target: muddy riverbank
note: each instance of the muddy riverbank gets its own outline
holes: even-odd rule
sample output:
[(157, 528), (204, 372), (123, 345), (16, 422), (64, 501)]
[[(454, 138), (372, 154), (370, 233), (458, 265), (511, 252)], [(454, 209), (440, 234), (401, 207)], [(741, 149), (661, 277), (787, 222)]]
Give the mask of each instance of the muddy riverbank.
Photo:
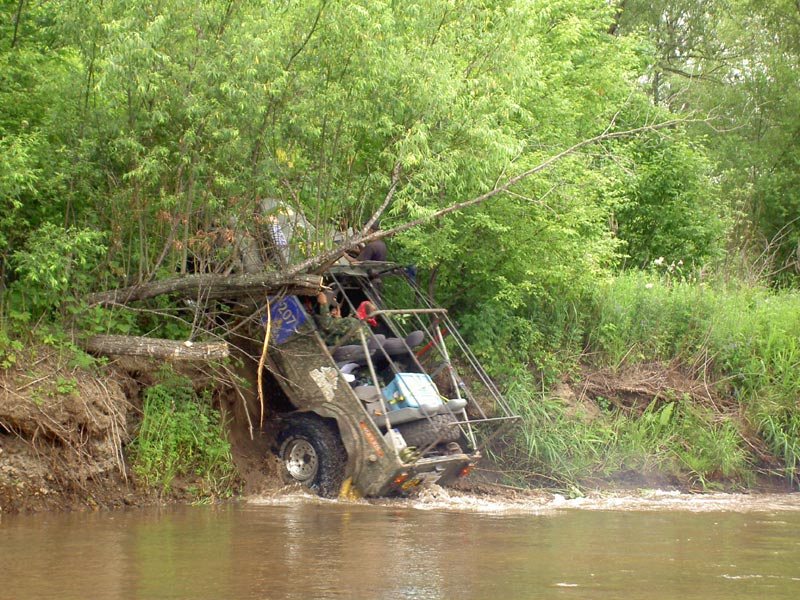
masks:
[[(175, 479), (168, 491), (150, 489), (138, 481), (128, 462), (129, 446), (141, 420), (141, 391), (152, 383), (152, 374), (157, 366), (150, 362), (127, 360), (86, 368), (63, 356), (56, 349), (38, 349), (35, 356), (20, 357), (14, 365), (0, 371), (0, 512), (8, 514), (49, 510), (91, 510), (196, 500), (196, 482), (189, 479)], [(198, 388), (211, 387), (215, 403), (229, 425), (228, 436), (238, 477), (233, 498), (280, 494), (284, 489), (271, 448), (272, 436), (268, 426), (259, 431), (257, 401), (235, 391), (231, 381), (193, 366), (189, 373)], [(503, 485), (495, 468), (489, 462), (479, 466), (462, 485), (462, 490), (481, 495), (511, 497), (522, 494), (538, 494)], [(655, 474), (635, 473), (613, 481), (596, 481), (597, 487), (630, 489), (645, 488), (681, 489), (681, 485)], [(760, 491), (787, 491), (783, 483), (765, 479), (755, 487)]]
[[(98, 366), (85, 367), (74, 363), (74, 357), (66, 358), (57, 350), (38, 348), (35, 354), (20, 355), (14, 365), (0, 371), (0, 513), (89, 510), (195, 501), (198, 481), (186, 477), (176, 478), (167, 491), (145, 486), (130, 468), (130, 446), (142, 418), (142, 391), (153, 382), (159, 363), (140, 359), (122, 359)], [(234, 489), (243, 495), (274, 492), (282, 486), (269, 444), (270, 436), (268, 428), (262, 433), (252, 427), (252, 420), (244, 416), (243, 398), (234, 392), (232, 382), (195, 365), (182, 364), (175, 367), (189, 377), (198, 390), (211, 389), (216, 404), (229, 426), (228, 436), (238, 476)]]

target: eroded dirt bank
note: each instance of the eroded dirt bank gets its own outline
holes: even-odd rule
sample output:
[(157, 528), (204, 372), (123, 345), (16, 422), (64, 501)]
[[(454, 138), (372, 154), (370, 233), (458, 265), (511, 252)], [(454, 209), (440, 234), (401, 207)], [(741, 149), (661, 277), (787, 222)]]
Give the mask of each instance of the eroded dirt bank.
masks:
[[(35, 358), (20, 360), (10, 368), (0, 370), (0, 514), (46, 510), (86, 510), (190, 500), (192, 481), (176, 480), (170, 493), (157, 493), (140, 486), (125, 457), (141, 417), (141, 394), (159, 365), (138, 361), (120, 361), (92, 370), (82, 369), (60, 356), (57, 350), (39, 350)], [(242, 496), (279, 495), (284, 488), (277, 474), (277, 463), (270, 450), (269, 416), (261, 432), (257, 403), (213, 375), (196, 368), (191, 377), (199, 387), (216, 380), (215, 402), (230, 425), (229, 438), (238, 474), (237, 489)], [(637, 411), (637, 401), (659, 395), (662, 385), (683, 385), (695, 394), (690, 381), (676, 383), (653, 369), (642, 377), (617, 379), (601, 373), (583, 374), (584, 388), (577, 394), (567, 386), (556, 392), (579, 418), (591, 418), (597, 408), (592, 401), (593, 386), (630, 410)], [(491, 464), (481, 465), (459, 488), (480, 495), (511, 496), (525, 492), (502, 485)], [(611, 488), (672, 487), (668, 481), (639, 474), (628, 481), (604, 482)], [(776, 491), (776, 486), (764, 481), (764, 490)]]
[[(35, 357), (20, 357), (12, 367), (0, 370), (0, 514), (49, 510), (90, 510), (194, 500), (192, 489), (196, 481), (175, 479), (169, 492), (148, 489), (139, 482), (128, 460), (130, 444), (141, 421), (142, 391), (154, 381), (160, 362), (141, 359), (121, 359), (100, 367), (82, 368), (61, 356), (57, 350), (38, 348)], [(236, 489), (243, 495), (270, 494), (282, 489), (275, 458), (270, 450), (271, 433), (268, 422), (260, 429), (258, 402), (234, 390), (230, 381), (195, 365), (180, 364), (175, 367), (189, 376), (199, 391), (213, 384), (215, 404), (230, 425), (229, 440), (238, 475)]]
[(14, 366), (0, 371), (0, 509), (5, 512), (102, 506), (134, 501), (135, 490), (130, 487), (122, 448), (129, 442), (134, 410), (128, 398), (137, 396), (135, 381), (112, 368), (96, 374), (72, 365), (52, 349), (34, 357), (20, 357)]

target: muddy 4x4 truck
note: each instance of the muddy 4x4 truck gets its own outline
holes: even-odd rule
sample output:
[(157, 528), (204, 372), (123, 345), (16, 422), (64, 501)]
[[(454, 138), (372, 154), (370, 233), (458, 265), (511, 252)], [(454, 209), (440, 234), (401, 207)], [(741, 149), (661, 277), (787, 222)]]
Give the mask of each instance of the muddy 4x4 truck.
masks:
[[(313, 297), (287, 295), (270, 297), (269, 311), (262, 320), (270, 340), (262, 362), (261, 392), (272, 413), (280, 416), (276, 447), (285, 481), (296, 481), (324, 497), (402, 495), (427, 482), (447, 486), (468, 473), (480, 455), (481, 447), (515, 420), (503, 398), (458, 333), (445, 310), (436, 307), (414, 282), (412, 270), (392, 263), (368, 262), (332, 266), (323, 277), (329, 296), (341, 305), (342, 314), (354, 316), (362, 302), (371, 301), (377, 309), (363, 325), (355, 325), (349, 342), (329, 347), (317, 320), (319, 307)], [(467, 368), (462, 375), (455, 366)]]

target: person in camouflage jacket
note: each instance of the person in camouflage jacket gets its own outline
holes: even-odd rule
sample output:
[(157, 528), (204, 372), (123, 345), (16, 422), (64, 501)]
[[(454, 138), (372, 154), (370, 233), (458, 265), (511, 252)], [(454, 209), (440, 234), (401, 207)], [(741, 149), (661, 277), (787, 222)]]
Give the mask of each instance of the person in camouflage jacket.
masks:
[[(342, 317), (339, 305), (334, 302), (329, 303), (326, 293), (320, 292), (317, 297), (320, 310), (319, 316), (317, 321), (322, 332), (326, 345), (334, 346), (349, 342), (359, 343), (358, 329), (365, 324), (361, 319), (353, 317)], [(365, 313), (369, 314), (374, 310), (374, 306), (370, 302)]]

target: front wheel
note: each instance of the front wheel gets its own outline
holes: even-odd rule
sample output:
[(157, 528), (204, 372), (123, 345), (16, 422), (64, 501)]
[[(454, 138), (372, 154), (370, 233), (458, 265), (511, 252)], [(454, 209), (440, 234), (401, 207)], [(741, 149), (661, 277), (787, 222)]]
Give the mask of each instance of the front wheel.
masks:
[(344, 480), (347, 461), (346, 451), (335, 428), (318, 417), (311, 415), (299, 415), (288, 421), (279, 438), (280, 447), (279, 454), (283, 479), (288, 483), (295, 482), (302, 484), (323, 497), (336, 497)]

